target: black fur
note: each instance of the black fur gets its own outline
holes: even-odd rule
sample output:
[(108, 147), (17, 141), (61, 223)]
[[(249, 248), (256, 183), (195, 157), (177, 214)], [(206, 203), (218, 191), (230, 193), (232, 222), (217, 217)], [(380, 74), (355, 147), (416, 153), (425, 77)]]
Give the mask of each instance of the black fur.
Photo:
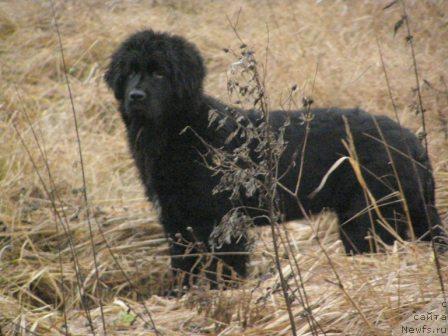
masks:
[[(199, 153), (204, 147), (194, 132), (181, 132), (188, 125), (203, 139), (213, 145), (231, 151), (237, 144), (224, 144), (224, 136), (208, 125), (208, 113), (211, 108), (228, 113), (225, 105), (203, 93), (202, 85), (206, 70), (197, 48), (180, 37), (147, 30), (132, 35), (116, 50), (104, 78), (114, 93), (127, 130), (129, 145), (150, 200), (160, 205), (160, 219), (166, 233), (174, 241), (179, 240), (179, 232), (184, 242), (199, 241), (205, 243), (189, 252), (207, 249), (210, 233), (232, 206), (225, 192), (213, 196), (212, 190), (220, 179), (202, 164)], [(326, 207), (336, 212), (341, 223), (341, 238), (347, 252), (366, 252), (370, 250), (369, 242), (365, 238), (371, 228), (369, 214), (363, 211), (366, 207), (365, 195), (347, 160), (333, 172), (323, 188), (313, 198), (309, 197), (333, 164), (347, 152), (341, 140), (347, 138), (343, 116), (348, 120), (365, 180), (376, 199), (380, 200), (398, 189), (389, 158), (371, 115), (358, 109), (330, 109), (312, 109), (314, 117), (306, 146), (300, 194), (301, 202), (308, 212), (317, 213)], [(415, 234), (423, 240), (429, 240), (427, 216), (435, 226), (441, 223), (434, 205), (434, 183), (429, 162), (421, 145), (413, 134), (385, 116), (375, 116), (388, 144), (407, 200)], [(291, 125), (286, 129), (285, 140), (289, 142), (280, 162), (280, 175), (289, 167), (295, 151), (301, 152), (305, 131), (301, 111), (281, 112), (271, 112), (271, 123), (274, 130), (282, 126), (288, 114), (291, 118)], [(407, 237), (402, 205), (396, 197), (387, 199), (381, 207), (382, 214), (403, 238)], [(285, 221), (302, 217), (295, 201), (280, 189), (280, 195)], [(243, 255), (219, 256), (241, 276), (246, 274), (247, 257)], [(172, 268), (197, 273), (192, 268), (198, 259), (194, 257), (172, 258)], [(297, 180), (300, 155), (295, 166), (280, 181), (292, 189)], [(218, 252), (246, 251), (245, 237), (224, 246)], [(387, 244), (393, 243), (394, 237), (380, 226), (375, 225), (376, 234)], [(187, 250), (183, 244), (172, 243), (171, 255), (182, 255)], [(255, 121), (257, 113), (241, 111)], [(135, 92), (144, 93), (136, 99), (130, 99)], [(213, 271), (217, 263), (213, 260), (208, 268)], [(257, 202), (253, 199), (245, 199), (246, 205)], [(438, 227), (433, 233), (441, 236), (442, 232)], [(370, 215), (377, 219), (375, 212), (371, 210)], [(409, 152), (412, 160), (405, 156)], [(428, 206), (425, 214), (425, 201)], [(426, 202), (421, 196), (423, 192)]]

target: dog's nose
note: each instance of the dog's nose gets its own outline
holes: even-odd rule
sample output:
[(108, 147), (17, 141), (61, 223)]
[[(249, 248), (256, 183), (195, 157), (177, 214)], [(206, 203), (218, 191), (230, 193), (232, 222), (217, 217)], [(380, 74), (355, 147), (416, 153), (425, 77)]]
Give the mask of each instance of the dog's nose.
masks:
[(146, 96), (145, 92), (143, 90), (135, 89), (134, 89), (129, 92), (129, 97), (131, 101), (138, 101), (143, 100)]

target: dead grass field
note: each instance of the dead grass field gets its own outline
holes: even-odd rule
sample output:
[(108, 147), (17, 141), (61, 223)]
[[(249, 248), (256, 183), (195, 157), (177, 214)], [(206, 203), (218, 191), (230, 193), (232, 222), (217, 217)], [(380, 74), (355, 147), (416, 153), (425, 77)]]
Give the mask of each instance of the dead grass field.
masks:
[[(70, 336), (92, 334), (81, 306), (73, 259), (76, 255), (95, 333), (102, 334), (99, 296), (104, 307), (108, 335), (156, 335), (142, 303), (146, 304), (160, 335), (290, 335), (290, 326), (274, 265), (270, 236), (262, 229), (252, 257), (252, 275), (240, 289), (221, 291), (193, 290), (179, 299), (157, 296), (166, 289), (169, 263), (165, 241), (154, 211), (146, 201), (128, 150), (112, 93), (105, 88), (102, 77), (109, 55), (122, 39), (136, 30), (148, 27), (180, 34), (195, 43), (204, 55), (208, 69), (206, 91), (227, 101), (226, 71), (234, 59), (223, 48), (238, 49), (240, 43), (228, 23), (240, 13), (238, 33), (255, 50), (258, 58), (264, 59), (269, 32), (267, 87), (272, 107), (279, 107), (293, 85), (298, 84), (297, 101), (309, 93), (317, 62), (319, 66), (313, 98), (316, 106), (360, 107), (372, 113), (393, 115), (376, 42), (379, 38), (401, 122), (418, 132), (421, 118), (415, 113), (416, 87), (409, 47), (403, 26), (394, 37), (394, 26), (403, 14), (399, 5), (383, 10), (390, 1), (202, 1), (198, 0), (110, 1), (54, 1), (79, 125), (94, 241), (99, 267), (100, 282), (95, 275), (72, 110), (66, 87), (51, 7), (49, 1), (0, 1), (0, 335), (64, 335), (65, 318)], [(392, 335), (402, 335), (401, 323), (419, 311), (427, 312), (430, 306), (441, 311), (442, 295), (430, 247), (416, 244), (396, 245), (384, 254), (346, 257), (335, 233), (335, 220), (330, 216), (320, 216), (311, 225), (320, 224), (322, 241), (331, 258), (333, 269), (312, 236), (309, 224), (289, 224), (313, 317), (321, 328), (313, 332), (302, 306), (294, 299), (292, 306), (299, 335)], [(448, 1), (406, 1), (416, 49), (416, 56), (428, 126), (429, 146), (437, 183), (437, 203), (446, 226), (448, 209), (448, 88), (444, 83), (448, 83)], [(56, 200), (56, 206), (66, 225), (62, 228), (35, 168)], [(448, 275), (448, 257), (442, 254), (441, 263), (446, 287)], [(283, 262), (285, 275), (292, 272), (285, 251)], [(20, 140), (19, 133), (32, 156), (36, 169)], [(425, 321), (428, 326), (442, 326), (442, 321)], [(335, 273), (340, 277), (343, 287), (337, 285)], [(52, 173), (50, 179), (45, 164), (46, 160)], [(38, 148), (33, 129), (43, 152)]]

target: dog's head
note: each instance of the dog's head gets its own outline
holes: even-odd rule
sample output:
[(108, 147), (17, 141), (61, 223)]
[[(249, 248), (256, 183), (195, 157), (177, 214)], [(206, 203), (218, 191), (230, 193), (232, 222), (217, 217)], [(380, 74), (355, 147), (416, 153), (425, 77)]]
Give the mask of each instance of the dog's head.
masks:
[(202, 83), (205, 76), (205, 70), (202, 59), (196, 47), (180, 37), (156, 32), (148, 29), (129, 36), (114, 53), (105, 75), (106, 84), (113, 90), (116, 99), (120, 102), (120, 111), (128, 117), (143, 116), (149, 119), (157, 120), (167, 111), (172, 111), (181, 106), (189, 106), (196, 103), (202, 95)]

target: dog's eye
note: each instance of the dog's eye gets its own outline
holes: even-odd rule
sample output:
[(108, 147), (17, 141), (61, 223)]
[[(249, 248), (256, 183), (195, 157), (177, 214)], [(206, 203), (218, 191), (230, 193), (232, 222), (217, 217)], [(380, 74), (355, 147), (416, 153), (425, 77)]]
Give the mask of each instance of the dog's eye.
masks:
[(165, 76), (159, 72), (155, 71), (156, 72), (152, 72), (154, 73), (152, 74), (154, 78), (158, 79), (162, 79), (166, 77)]
[(136, 74), (133, 70), (128, 76), (127, 79), (129, 80), (133, 80), (131, 79), (135, 78)]

